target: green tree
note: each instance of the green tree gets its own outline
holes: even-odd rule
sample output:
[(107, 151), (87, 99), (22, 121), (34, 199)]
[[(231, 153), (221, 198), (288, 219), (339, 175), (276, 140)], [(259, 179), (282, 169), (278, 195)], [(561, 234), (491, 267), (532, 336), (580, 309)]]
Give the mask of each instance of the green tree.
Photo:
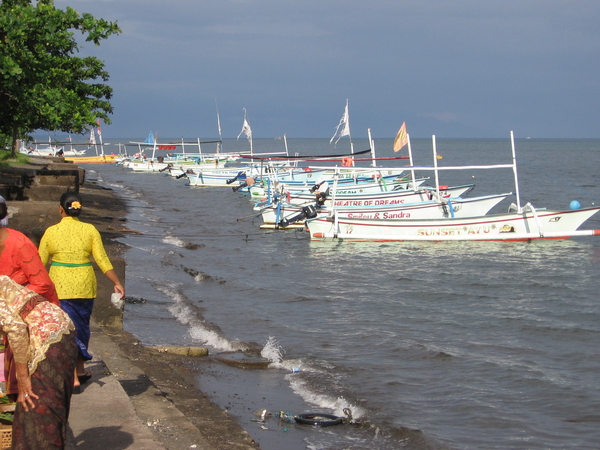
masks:
[(60, 131), (79, 134), (94, 126), (98, 117), (106, 123), (111, 123), (108, 115), (114, 111), (109, 101), (112, 96), (112, 88), (105, 84), (109, 78), (102, 61), (94, 57), (75, 57), (80, 48), (75, 37), (75, 31), (80, 31), (87, 41), (99, 46), (100, 41), (121, 32), (117, 23), (95, 18), (89, 13), (80, 14), (69, 6), (64, 10), (55, 8), (53, 0), (0, 0), (0, 133), (12, 137), (12, 152), (16, 154), (19, 139), (36, 130)]

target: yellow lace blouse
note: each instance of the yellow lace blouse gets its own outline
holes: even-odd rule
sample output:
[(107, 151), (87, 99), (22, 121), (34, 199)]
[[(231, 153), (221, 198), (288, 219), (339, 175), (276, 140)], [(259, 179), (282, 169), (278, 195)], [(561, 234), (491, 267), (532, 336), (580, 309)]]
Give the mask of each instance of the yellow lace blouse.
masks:
[(49, 274), (56, 288), (60, 300), (82, 298), (95, 298), (97, 291), (97, 282), (93, 268), (89, 263), (92, 256), (103, 273), (113, 268), (104, 248), (100, 234), (92, 224), (84, 223), (73, 217), (64, 217), (59, 223), (48, 228), (42, 237), (39, 248), (39, 253), (44, 266), (52, 259), (53, 264), (50, 268)]
[(7, 335), (12, 350), (14, 355), (15, 361), (28, 364), (30, 375), (35, 371), (40, 361), (44, 359), (49, 346), (61, 340), (63, 335), (68, 333), (75, 328), (69, 316), (58, 306), (51, 303), (36, 293), (18, 284), (7, 276), (1, 275), (0, 280), (0, 333)]

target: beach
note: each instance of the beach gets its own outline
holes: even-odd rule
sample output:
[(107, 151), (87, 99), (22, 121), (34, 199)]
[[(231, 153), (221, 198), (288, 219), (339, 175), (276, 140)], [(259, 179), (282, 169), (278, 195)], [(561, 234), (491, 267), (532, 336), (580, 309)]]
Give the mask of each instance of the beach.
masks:
[[(161, 352), (146, 348), (136, 337), (122, 329), (120, 314), (110, 303), (109, 297), (112, 287), (105, 276), (98, 276), (99, 294), (94, 307), (91, 350), (97, 357), (89, 363), (94, 376), (72, 400), (74, 412), (81, 411), (71, 420), (76, 420), (78, 431), (72, 438), (69, 448), (106, 448), (106, 430), (98, 426), (100, 418), (108, 412), (99, 410), (93, 396), (104, 398), (103, 404), (111, 405), (111, 397), (126, 393), (139, 422), (137, 430), (148, 428), (159, 448), (174, 449), (200, 448), (211, 449), (252, 449), (258, 447), (244, 430), (220, 408), (209, 401), (196, 385), (195, 376), (202, 369), (203, 357), (190, 357)], [(125, 221), (127, 204), (111, 189), (103, 188), (92, 182), (85, 182), (79, 187), (84, 206), (83, 221), (94, 224), (101, 233), (105, 247), (121, 278), (125, 272), (122, 257), (125, 247), (114, 239), (125, 233), (132, 233)], [(9, 226), (24, 233), (37, 245), (45, 229), (59, 221), (57, 196), (63, 191), (57, 187), (47, 200), (31, 194), (29, 200), (8, 202), (10, 219)], [(129, 432), (126, 437), (126, 445), (112, 448), (147, 448), (138, 441), (142, 438)], [(120, 385), (120, 389), (108, 389), (107, 376), (116, 378)], [(114, 424), (120, 428), (119, 411), (112, 410)], [(122, 367), (134, 367), (135, 378), (130, 377), (131, 370), (121, 370)], [(166, 401), (170, 414), (163, 412)], [(143, 394), (150, 392), (150, 402)], [(85, 442), (77, 440), (83, 436), (87, 438)], [(110, 409), (118, 404), (116, 399)], [(172, 414), (173, 409), (180, 413)]]

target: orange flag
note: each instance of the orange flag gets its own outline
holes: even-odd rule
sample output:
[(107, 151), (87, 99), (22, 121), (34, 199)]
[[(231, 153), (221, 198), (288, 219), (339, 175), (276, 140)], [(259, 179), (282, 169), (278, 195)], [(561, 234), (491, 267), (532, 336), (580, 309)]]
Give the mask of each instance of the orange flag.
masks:
[(395, 139), (394, 142), (393, 148), (394, 152), (397, 152), (403, 148), (408, 142), (408, 138), (406, 128), (406, 124), (407, 123), (403, 122), (402, 126), (401, 126)]

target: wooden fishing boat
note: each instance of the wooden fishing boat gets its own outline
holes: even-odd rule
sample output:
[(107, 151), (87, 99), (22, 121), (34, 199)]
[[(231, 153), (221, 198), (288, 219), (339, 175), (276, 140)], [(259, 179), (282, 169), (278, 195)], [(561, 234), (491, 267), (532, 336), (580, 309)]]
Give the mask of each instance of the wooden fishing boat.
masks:
[(65, 161), (70, 161), (76, 164), (94, 164), (113, 163), (117, 162), (114, 155), (101, 155), (97, 156), (74, 156), (64, 157)]
[[(512, 193), (466, 198), (443, 198), (439, 200), (426, 200), (413, 203), (395, 203), (354, 206), (316, 207), (317, 217), (335, 217), (337, 221), (357, 219), (372, 219), (385, 223), (389, 221), (401, 219), (405, 220), (410, 219), (447, 219), (483, 216)], [(306, 205), (297, 205), (282, 203), (278, 203), (258, 210), (261, 214), (263, 219), (262, 228), (287, 228), (296, 223), (295, 227), (303, 226), (303, 223), (295, 222), (296, 218)]]
[[(436, 194), (436, 188), (427, 186), (419, 186), (416, 190), (410, 189), (407, 182), (395, 184), (391, 190), (378, 190), (370, 191), (368, 186), (357, 185), (352, 187), (337, 187), (335, 195), (325, 199), (324, 206), (345, 207), (380, 206), (394, 204), (404, 204), (432, 200), (435, 195), (439, 195), (440, 198), (449, 198), (462, 197), (469, 193), (474, 188), (474, 184), (463, 185), (459, 186), (440, 186), (439, 194)], [(289, 194), (288, 202), (294, 204), (303, 204), (314, 201), (315, 196), (311, 193), (294, 193)]]
[(456, 241), (460, 240), (479, 241), (521, 241), (539, 239), (553, 239), (580, 236), (600, 235), (600, 230), (577, 230), (581, 225), (598, 211), (600, 207), (595, 207), (564, 211), (550, 210), (536, 210), (529, 202), (521, 211), (472, 218), (434, 219), (423, 220), (403, 219), (384, 220), (378, 219), (340, 217), (337, 213), (327, 217), (321, 216), (307, 221), (307, 226), (312, 240), (324, 240), (329, 239), (363, 241)]

